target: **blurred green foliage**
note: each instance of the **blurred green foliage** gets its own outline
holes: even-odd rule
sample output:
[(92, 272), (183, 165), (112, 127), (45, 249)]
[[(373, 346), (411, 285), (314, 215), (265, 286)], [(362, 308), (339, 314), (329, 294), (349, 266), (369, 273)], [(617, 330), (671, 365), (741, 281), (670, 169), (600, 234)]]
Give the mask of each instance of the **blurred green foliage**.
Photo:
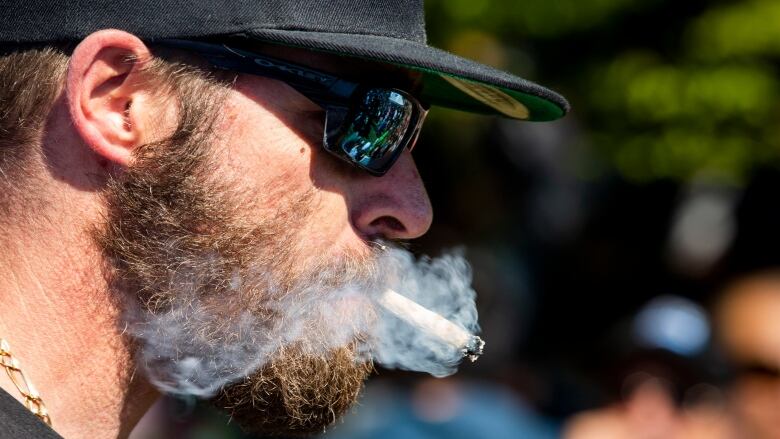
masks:
[[(634, 0), (484, 0), (427, 0), (426, 9), (430, 43), (508, 70), (562, 92), (572, 102), (581, 137), (570, 141), (584, 144), (606, 169), (638, 182), (669, 178), (681, 180), (707, 176), (738, 184), (755, 165), (776, 164), (780, 150), (780, 78), (777, 71), (780, 58), (780, 2), (773, 0), (714, 1)], [(451, 141), (475, 138), (467, 132), (482, 132), (490, 122), (474, 117), (448, 115), (433, 122), (450, 125)]]

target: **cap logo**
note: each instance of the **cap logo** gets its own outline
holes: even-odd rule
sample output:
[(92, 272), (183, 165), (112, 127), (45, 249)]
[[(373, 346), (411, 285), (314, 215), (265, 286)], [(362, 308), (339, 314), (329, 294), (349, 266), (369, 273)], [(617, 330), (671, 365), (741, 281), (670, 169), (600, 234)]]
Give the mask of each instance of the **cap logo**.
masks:
[(441, 75), (445, 80), (464, 93), (488, 106), (509, 117), (519, 119), (528, 119), (530, 114), (527, 107), (508, 94), (498, 89), (477, 83), (466, 81), (451, 76)]

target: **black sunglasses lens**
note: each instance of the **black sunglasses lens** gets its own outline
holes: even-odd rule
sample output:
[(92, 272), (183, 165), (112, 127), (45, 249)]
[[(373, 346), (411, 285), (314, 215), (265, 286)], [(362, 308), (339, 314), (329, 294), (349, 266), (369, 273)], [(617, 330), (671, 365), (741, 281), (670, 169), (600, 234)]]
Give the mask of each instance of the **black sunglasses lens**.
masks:
[(336, 146), (354, 162), (368, 169), (378, 172), (385, 172), (387, 168), (397, 157), (404, 144), (413, 119), (415, 107), (408, 97), (396, 91), (385, 89), (370, 89), (364, 94), (352, 110), (352, 114), (347, 120), (332, 146)]

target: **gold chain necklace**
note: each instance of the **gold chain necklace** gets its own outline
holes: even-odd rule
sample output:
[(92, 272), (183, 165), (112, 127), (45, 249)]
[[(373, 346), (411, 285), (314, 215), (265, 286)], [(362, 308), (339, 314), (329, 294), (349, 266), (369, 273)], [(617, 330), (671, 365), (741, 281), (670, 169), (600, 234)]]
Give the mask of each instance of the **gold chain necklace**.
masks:
[(51, 426), (51, 421), (46, 408), (38, 392), (28, 380), (22, 371), (18, 360), (11, 354), (9, 345), (4, 339), (0, 338), (0, 363), (5, 369), (10, 379), (25, 399), (24, 404), (31, 412), (48, 425)]

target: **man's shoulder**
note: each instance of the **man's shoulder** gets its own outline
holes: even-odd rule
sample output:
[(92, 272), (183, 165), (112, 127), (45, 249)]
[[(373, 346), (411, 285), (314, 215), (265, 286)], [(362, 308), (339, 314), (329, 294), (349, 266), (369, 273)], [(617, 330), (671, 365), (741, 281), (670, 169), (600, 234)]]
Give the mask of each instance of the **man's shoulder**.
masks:
[(55, 432), (40, 420), (9, 394), (0, 388), (0, 439), (22, 439), (20, 438), (63, 439)]

